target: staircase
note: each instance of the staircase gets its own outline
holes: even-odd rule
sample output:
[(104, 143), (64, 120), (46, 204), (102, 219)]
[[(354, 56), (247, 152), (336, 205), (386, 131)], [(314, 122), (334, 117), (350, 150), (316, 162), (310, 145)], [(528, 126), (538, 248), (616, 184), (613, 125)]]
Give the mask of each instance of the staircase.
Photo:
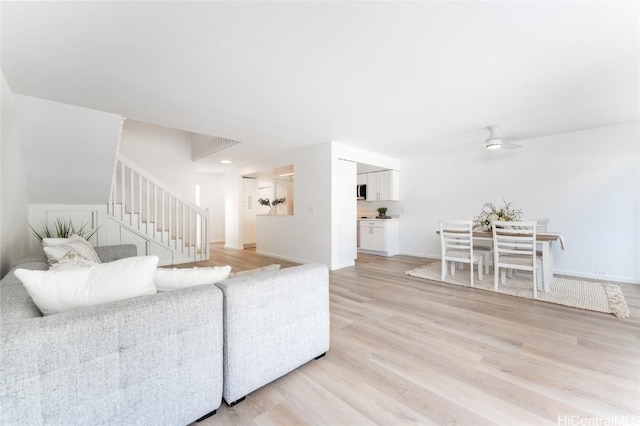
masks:
[(118, 225), (111, 228), (118, 234), (111, 239), (123, 243), (133, 243), (137, 245), (139, 254), (150, 255), (154, 254), (160, 256), (160, 264), (174, 264), (209, 260), (208, 223), (208, 212), (192, 203), (179, 198), (156, 178), (119, 152), (117, 155), (108, 207), (109, 219)]

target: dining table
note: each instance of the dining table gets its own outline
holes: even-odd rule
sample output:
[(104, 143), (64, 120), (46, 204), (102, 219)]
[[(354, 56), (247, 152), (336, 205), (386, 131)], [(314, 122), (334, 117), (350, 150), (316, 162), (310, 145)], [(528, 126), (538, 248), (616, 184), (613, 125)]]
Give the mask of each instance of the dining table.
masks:
[[(561, 251), (565, 249), (565, 244), (561, 233), (555, 232), (546, 232), (542, 233), (536, 233), (536, 243), (541, 244), (542, 258), (543, 280), (544, 293), (549, 292), (553, 277), (553, 256), (552, 243), (557, 242), (560, 244)], [(480, 241), (493, 241), (493, 232), (489, 230), (473, 230), (473, 239)], [(437, 234), (441, 233), (438, 229)]]

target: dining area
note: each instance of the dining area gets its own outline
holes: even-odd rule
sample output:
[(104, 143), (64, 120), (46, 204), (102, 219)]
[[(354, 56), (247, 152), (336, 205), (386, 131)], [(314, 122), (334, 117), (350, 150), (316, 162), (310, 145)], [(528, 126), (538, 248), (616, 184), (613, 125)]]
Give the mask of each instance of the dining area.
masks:
[(445, 281), (447, 274), (455, 275), (456, 269), (460, 269), (465, 264), (469, 265), (470, 287), (474, 284), (474, 264), (477, 268), (477, 278), (481, 281), (484, 275), (489, 275), (493, 269), (494, 280), (493, 284), (494, 290), (498, 290), (499, 285), (504, 285), (507, 277), (518, 271), (530, 273), (532, 295), (536, 299), (538, 290), (542, 289), (545, 293), (549, 293), (553, 279), (553, 244), (558, 243), (561, 250), (565, 249), (564, 240), (561, 233), (549, 231), (551, 220), (547, 218), (531, 219), (523, 219), (521, 210), (513, 208), (511, 203), (505, 201), (503, 207), (497, 207), (491, 203), (486, 203), (478, 216), (472, 219), (454, 220), (440, 220), (438, 232), (440, 238), (441, 254), (441, 281)]
[(439, 219), (435, 232), (439, 242), (440, 253), (422, 266), (406, 271), (406, 275), (424, 279), (431, 283), (452, 284), (497, 293), (593, 311), (608, 313), (623, 319), (629, 316), (629, 309), (620, 286), (612, 282), (589, 279), (563, 274), (554, 275), (554, 255), (567, 253), (563, 234), (552, 228), (550, 218), (525, 218), (521, 210), (513, 208), (511, 203), (505, 202), (503, 206), (497, 207), (491, 203), (484, 204), (480, 214), (472, 218), (456, 219)]

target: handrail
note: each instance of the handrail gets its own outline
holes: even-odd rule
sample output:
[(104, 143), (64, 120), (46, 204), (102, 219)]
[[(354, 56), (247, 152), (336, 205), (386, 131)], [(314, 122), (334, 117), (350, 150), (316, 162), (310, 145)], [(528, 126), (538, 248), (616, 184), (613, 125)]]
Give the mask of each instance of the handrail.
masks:
[[(139, 174), (146, 178), (151, 183), (161, 188), (168, 193), (173, 194), (179, 193), (173, 188), (169, 185), (166, 184), (149, 172), (144, 169), (144, 168), (120, 152), (118, 152), (116, 157), (117, 161), (124, 164), (130, 168), (137, 171), (143, 170), (144, 172)], [(180, 202), (184, 203), (192, 209), (197, 211), (204, 216), (206, 214), (206, 210), (189, 201), (180, 199)]]
[(196, 260), (209, 260), (208, 227), (208, 211), (188, 201), (176, 196), (169, 187), (126, 156), (117, 153), (109, 201), (108, 214), (149, 241), (154, 241), (168, 248), (177, 254)]

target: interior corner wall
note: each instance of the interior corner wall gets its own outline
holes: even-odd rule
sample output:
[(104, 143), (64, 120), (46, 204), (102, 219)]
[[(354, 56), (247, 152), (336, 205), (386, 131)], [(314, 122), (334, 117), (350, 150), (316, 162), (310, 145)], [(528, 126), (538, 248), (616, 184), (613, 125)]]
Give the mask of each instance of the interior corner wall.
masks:
[(195, 203), (195, 190), (197, 182), (196, 171), (196, 163), (191, 160), (191, 137), (189, 132), (181, 130), (130, 120), (126, 120), (123, 127), (119, 151), (132, 160), (161, 181), (167, 188), (189, 202)]
[(559, 274), (640, 283), (640, 126), (635, 122), (521, 141), (522, 149), (499, 152), (484, 150), (470, 150), (450, 155), (411, 158), (402, 162), (401, 201), (404, 212), (401, 218), (401, 253), (439, 259), (439, 240), (435, 232), (440, 219), (470, 219), (478, 215), (484, 203), (502, 204), (503, 200), (513, 202), (514, 207), (522, 209), (526, 219), (551, 218), (551, 231), (562, 232), (566, 245), (564, 252), (554, 243), (554, 271)]
[(243, 223), (240, 216), (241, 212), (240, 204), (243, 196), (243, 177), (235, 170), (228, 172), (225, 176), (225, 242), (224, 247), (231, 249), (243, 249), (242, 228)]
[(28, 195), (27, 182), (24, 164), (20, 148), (20, 139), (17, 122), (17, 110), (15, 98), (3, 74), (1, 73), (1, 85), (0, 89), (1, 101), (0, 111), (1, 119), (0, 174), (0, 276), (4, 276), (9, 270), (12, 264), (27, 252), (28, 238)]

